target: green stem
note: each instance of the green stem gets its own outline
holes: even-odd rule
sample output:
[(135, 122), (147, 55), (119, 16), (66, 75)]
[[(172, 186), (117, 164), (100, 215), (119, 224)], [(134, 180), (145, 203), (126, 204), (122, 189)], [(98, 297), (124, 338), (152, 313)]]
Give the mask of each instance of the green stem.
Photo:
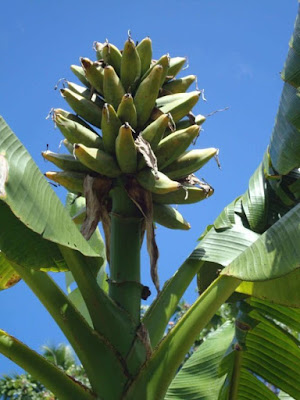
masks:
[(110, 286), (109, 293), (112, 299), (121, 307), (128, 312), (136, 328), (140, 322), (140, 310), (142, 286), (140, 282), (140, 258), (141, 236), (142, 216), (139, 210), (129, 197), (121, 184), (113, 189), (110, 194), (112, 198), (111, 229), (110, 258)]
[(25, 369), (57, 396), (61, 400), (68, 400), (72, 399), (81, 400), (95, 400), (96, 396), (91, 393), (89, 389), (78, 383), (77, 383), (59, 368), (46, 360), (41, 356), (16, 339), (0, 329), (0, 352), (23, 368)]
[(170, 319), (174, 313), (179, 302), (190, 283), (203, 264), (203, 261), (193, 260), (188, 258), (180, 267), (174, 275), (174, 276), (167, 281), (157, 297), (148, 309), (143, 319), (143, 323), (148, 330), (150, 341), (153, 348), (156, 346), (163, 336)]
[[(13, 267), (39, 299), (46, 308), (67, 338), (81, 361), (88, 376), (94, 390), (98, 393), (102, 393), (111, 390), (108, 383), (112, 375), (123, 381), (124, 377), (121, 365), (113, 350), (88, 324), (62, 291), (50, 277), (47, 273), (24, 268), (14, 263)], [(105, 364), (105, 369), (102, 368)]]
[(99, 334), (103, 336), (125, 357), (126, 352), (124, 348), (128, 342), (132, 340), (131, 332), (134, 328), (132, 322), (127, 314), (99, 287), (94, 275), (89, 266), (88, 258), (78, 252), (66, 247), (60, 246), (62, 254), (76, 282), (85, 302), (92, 320), (94, 328)]
[(243, 350), (235, 350), (235, 357), (234, 361), (233, 372), (231, 378), (231, 382), (229, 394), (229, 399), (233, 400), (237, 400), (238, 398), (238, 391), (239, 387), (241, 370), (242, 366), (243, 354)]
[(185, 356), (188, 351), (201, 331), (207, 324), (219, 308), (234, 291), (241, 281), (233, 277), (219, 276), (206, 290), (166, 336), (156, 348), (148, 362), (144, 366), (139, 375), (135, 380), (129, 389), (124, 399), (128, 400), (141, 399), (163, 399), (168, 387)]

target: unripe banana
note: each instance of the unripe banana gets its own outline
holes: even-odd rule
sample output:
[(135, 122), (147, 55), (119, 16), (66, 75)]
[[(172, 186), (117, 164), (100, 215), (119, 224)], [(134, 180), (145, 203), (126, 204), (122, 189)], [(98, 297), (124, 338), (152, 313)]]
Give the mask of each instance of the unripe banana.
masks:
[(94, 62), (93, 62), (87, 58), (81, 58), (80, 60), (83, 68), (85, 72), (85, 75), (90, 84), (98, 93), (103, 94), (103, 89), (104, 69), (98, 63)]
[(103, 107), (104, 103), (104, 101), (95, 93), (92, 94), (92, 91), (89, 89), (80, 85), (76, 84), (72, 82), (67, 81), (67, 85), (70, 90), (86, 98), (87, 99), (92, 101), (101, 108)]
[(90, 86), (91, 86), (89, 82), (86, 78), (84, 70), (81, 66), (73, 65), (71, 65), (70, 69), (79, 80), (82, 83), (87, 87), (90, 88)]
[(99, 42), (95, 41), (93, 47), (96, 52), (97, 61), (98, 60), (102, 60), (103, 58), (103, 54), (102, 52), (104, 45), (103, 43)]
[(171, 102), (159, 108), (155, 108), (150, 116), (154, 120), (158, 118), (162, 113), (171, 113), (174, 121), (176, 122), (188, 114), (198, 101), (201, 93), (202, 92), (196, 91), (188, 93), (182, 94), (181, 99)]
[(190, 145), (193, 141), (199, 134), (199, 125), (194, 125), (190, 127), (182, 130), (176, 131), (163, 139), (159, 144), (155, 152), (157, 160), (158, 167), (161, 171), (170, 164), (180, 156)]
[(137, 151), (133, 137), (132, 132), (130, 125), (126, 122), (125, 124), (120, 127), (118, 136), (115, 143), (116, 147), (116, 155), (119, 166), (123, 173), (132, 173), (136, 172), (137, 168)]
[(159, 224), (168, 228), (172, 229), (189, 230), (191, 226), (190, 225), (177, 210), (172, 207), (168, 205), (153, 203), (153, 220)]
[(162, 114), (161, 116), (146, 127), (141, 133), (142, 137), (149, 143), (150, 143), (152, 150), (155, 151), (158, 145), (162, 138), (167, 127), (170, 122), (170, 116), (167, 114)]
[(86, 127), (75, 121), (65, 117), (64, 115), (59, 113), (55, 113), (53, 118), (56, 124), (59, 128), (62, 133), (69, 142), (73, 144), (76, 143), (81, 143), (88, 147), (93, 147), (101, 149), (104, 149), (103, 140), (100, 136), (90, 129)]
[(103, 138), (103, 144), (106, 152), (111, 154), (115, 154), (115, 141), (122, 123), (118, 117), (116, 112), (112, 105), (106, 103), (103, 108), (102, 113), (102, 123), (101, 127)]
[(176, 191), (182, 186), (179, 182), (173, 181), (171, 180), (165, 175), (159, 171), (156, 175), (152, 169), (147, 168), (139, 172), (136, 177), (140, 185), (145, 189), (153, 193), (161, 194)]
[(55, 153), (51, 151), (48, 150), (41, 153), (44, 158), (45, 159), (51, 162), (59, 168), (66, 171), (90, 172), (91, 172), (91, 170), (85, 166), (72, 155), (70, 154), (65, 154)]
[(121, 101), (123, 96), (125, 93), (125, 91), (122, 84), (120, 79), (112, 66), (106, 66), (104, 69), (103, 91), (106, 102), (110, 104), (117, 110), (118, 107)]
[(163, 67), (160, 65), (156, 65), (151, 71), (149, 75), (141, 82), (134, 97), (134, 103), (136, 108), (137, 116), (137, 126), (142, 128), (148, 120), (155, 105), (155, 102), (159, 92), (160, 87), (160, 83), (163, 72)]
[(114, 45), (106, 41), (102, 48), (102, 57), (106, 65), (107, 64), (113, 66), (114, 69), (119, 76), (120, 76), (122, 55), (119, 49)]
[(62, 142), (66, 148), (69, 152), (69, 153), (73, 155), (73, 144), (71, 143), (66, 139), (65, 138)]
[(194, 124), (196, 124), (200, 126), (205, 122), (206, 118), (206, 117), (200, 114), (198, 114), (193, 121), (193, 118), (189, 119), (184, 119), (178, 122), (177, 121), (176, 128), (179, 129), (183, 129), (188, 127)]
[(150, 68), (152, 57), (152, 43), (151, 38), (147, 37), (137, 44), (136, 49), (139, 55), (141, 62), (141, 75), (142, 77), (149, 68)]
[(196, 149), (186, 152), (178, 158), (165, 168), (164, 167), (163, 172), (169, 177), (173, 179), (179, 179), (189, 175), (195, 172), (201, 168), (213, 157), (218, 153), (218, 149), (214, 148), (208, 148), (204, 149)]
[(68, 89), (61, 89), (61, 93), (68, 103), (73, 110), (83, 118), (90, 123), (97, 127), (101, 128), (101, 118), (102, 112), (101, 108), (91, 101), (75, 93)]
[(166, 78), (169, 67), (169, 61), (170, 59), (168, 55), (163, 55), (159, 60), (152, 64), (142, 77), (141, 80), (142, 82), (145, 78), (146, 79), (153, 69), (155, 67), (158, 65), (162, 66), (163, 70), (161, 76), (159, 84), (160, 88), (162, 86)]
[(106, 176), (114, 178), (118, 176), (122, 173), (113, 157), (101, 150), (94, 148), (89, 148), (81, 144), (74, 144), (74, 155), (78, 158), (80, 162), (92, 170)]
[(186, 58), (184, 57), (172, 57), (174, 58), (170, 58), (169, 64), (169, 68), (167, 74), (167, 80), (172, 79), (180, 72), (186, 61)]
[(93, 128), (87, 123), (82, 119), (76, 115), (69, 112), (65, 110), (58, 108), (57, 109), (53, 109), (53, 118), (54, 122), (56, 122), (56, 118), (59, 114), (60, 115), (68, 119), (76, 122), (90, 130), (94, 132), (95, 132)]
[(63, 186), (69, 191), (76, 194), (81, 194), (84, 192), (83, 185), (84, 179), (86, 175), (86, 173), (70, 171), (66, 171), (54, 172), (50, 171), (52, 172), (46, 172), (45, 175), (47, 178)]
[(126, 93), (122, 98), (121, 103), (120, 103), (117, 111), (117, 115), (118, 117), (123, 123), (128, 122), (130, 126), (134, 129), (136, 128), (137, 124), (137, 114), (133, 99), (130, 93)]
[(188, 75), (188, 76), (178, 79), (173, 80), (163, 85), (163, 89), (168, 93), (175, 93), (186, 92), (186, 91), (196, 79), (196, 75)]
[(122, 55), (121, 64), (121, 73), (120, 77), (124, 88), (127, 92), (133, 92), (141, 75), (141, 62), (140, 57), (133, 40), (129, 37), (125, 43)]
[(152, 194), (153, 202), (163, 204), (190, 204), (198, 202), (207, 198), (211, 196), (214, 192), (212, 188), (207, 184), (203, 183), (200, 187), (187, 185), (183, 185), (179, 190), (172, 192), (164, 194)]
[(185, 100), (187, 96), (190, 93), (176, 93), (174, 94), (166, 95), (158, 98), (156, 101), (156, 105), (159, 109), (160, 108), (167, 105), (172, 103), (175, 101)]

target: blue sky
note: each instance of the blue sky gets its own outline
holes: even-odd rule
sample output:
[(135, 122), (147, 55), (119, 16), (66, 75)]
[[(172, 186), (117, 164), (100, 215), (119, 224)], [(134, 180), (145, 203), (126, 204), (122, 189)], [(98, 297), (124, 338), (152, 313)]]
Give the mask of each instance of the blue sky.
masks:
[[(102, 42), (106, 39), (122, 48), (130, 28), (134, 40), (140, 40), (147, 36), (151, 37), (155, 59), (168, 52), (172, 56), (188, 56), (189, 67), (184, 74), (197, 74), (199, 88), (204, 88), (207, 102), (200, 101), (193, 111), (206, 115), (216, 110), (230, 107), (227, 111), (217, 113), (207, 119), (197, 143), (198, 147), (216, 147), (220, 149), (221, 171), (213, 161), (198, 173), (198, 178), (203, 178), (215, 188), (214, 197), (195, 205), (178, 207), (192, 226), (190, 231), (172, 231), (159, 227), (157, 231), (157, 240), (160, 250), (159, 271), (161, 284), (172, 275), (196, 245), (197, 239), (208, 224), (212, 223), (226, 205), (246, 190), (249, 178), (260, 162), (270, 138), (282, 87), (280, 75), (288, 49), (288, 45), (297, 11), (297, 0), (275, 0), (255, 1), (221, 0), (129, 1), (58, 1), (16, 0), (2, 4), (0, 32), (0, 80), (1, 84), (0, 113), (19, 137), (43, 172), (51, 169), (51, 165), (44, 162), (40, 154), (47, 144), (52, 151), (56, 151), (61, 137), (51, 121), (44, 119), (52, 107), (67, 107), (54, 87), (60, 77), (76, 81), (69, 69), (70, 64), (78, 64), (79, 56), (95, 58), (92, 45), (95, 40)], [(38, 351), (42, 344), (66, 342), (64, 337), (43, 308), (22, 282), (11, 289), (0, 293), (0, 327)], [(143, 283), (150, 285), (148, 256), (143, 248), (142, 255)], [(14, 364), (0, 355), (0, 374), (19, 370)], [(196, 285), (194, 281), (184, 298), (191, 303), (196, 297)], [(63, 200), (65, 192), (62, 188), (56, 191)], [(61, 275), (57, 280), (63, 284)]]

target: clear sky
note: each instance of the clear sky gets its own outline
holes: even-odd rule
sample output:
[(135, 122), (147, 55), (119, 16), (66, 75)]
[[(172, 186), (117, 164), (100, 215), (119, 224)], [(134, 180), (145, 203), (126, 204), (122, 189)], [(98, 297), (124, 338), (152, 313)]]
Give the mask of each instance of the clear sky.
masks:
[[(107, 38), (119, 47), (123, 46), (130, 28), (134, 40), (140, 40), (149, 35), (153, 41), (154, 59), (168, 53), (172, 56), (188, 56), (189, 67), (184, 74), (197, 74), (199, 88), (204, 88), (207, 102), (200, 101), (193, 111), (206, 115), (216, 110), (229, 107), (228, 111), (217, 113), (207, 119), (197, 143), (198, 147), (216, 147), (220, 149), (221, 171), (213, 161), (198, 173), (198, 178), (203, 178), (215, 188), (214, 197), (195, 205), (182, 206), (178, 209), (192, 225), (191, 231), (173, 231), (158, 227), (157, 240), (160, 250), (159, 271), (161, 284), (172, 275), (196, 245), (197, 239), (208, 224), (212, 223), (225, 206), (246, 190), (249, 178), (260, 162), (270, 138), (282, 87), (280, 72), (284, 63), (298, 7), (296, 0), (272, 0), (256, 1), (222, 0), (128, 1), (102, 1), (86, 0), (60, 1), (17, 0), (3, 2), (1, 8), (0, 41), (0, 80), (1, 86), (0, 113), (19, 137), (43, 172), (51, 169), (51, 164), (43, 161), (40, 153), (49, 144), (50, 150), (57, 151), (61, 136), (58, 130), (54, 130), (53, 123), (45, 118), (52, 107), (67, 107), (54, 87), (60, 77), (74, 80), (68, 65), (79, 63), (79, 56), (95, 58), (92, 45), (95, 40), (102, 42)], [(0, 327), (37, 350), (44, 344), (65, 342), (65, 338), (43, 308), (22, 282), (13, 288), (0, 293)], [(148, 255), (142, 249), (143, 283), (150, 285)], [(0, 374), (19, 370), (14, 364), (0, 355)], [(194, 281), (184, 298), (191, 303), (196, 297), (196, 285)], [(65, 195), (65, 190), (60, 188), (57, 192), (62, 200)], [(61, 275), (58, 282), (64, 283)]]

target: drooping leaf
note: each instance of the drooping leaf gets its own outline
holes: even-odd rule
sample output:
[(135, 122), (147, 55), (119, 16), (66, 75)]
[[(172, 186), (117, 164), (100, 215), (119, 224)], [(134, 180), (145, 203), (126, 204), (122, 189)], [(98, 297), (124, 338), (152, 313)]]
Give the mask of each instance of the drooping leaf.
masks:
[(172, 382), (165, 397), (165, 400), (186, 400), (190, 399), (205, 400), (216, 400), (225, 379), (225, 375), (219, 376), (218, 368), (220, 362), (232, 340), (234, 333), (234, 328), (232, 324), (227, 322), (211, 335), (208, 338), (193, 354), (183, 366)]

